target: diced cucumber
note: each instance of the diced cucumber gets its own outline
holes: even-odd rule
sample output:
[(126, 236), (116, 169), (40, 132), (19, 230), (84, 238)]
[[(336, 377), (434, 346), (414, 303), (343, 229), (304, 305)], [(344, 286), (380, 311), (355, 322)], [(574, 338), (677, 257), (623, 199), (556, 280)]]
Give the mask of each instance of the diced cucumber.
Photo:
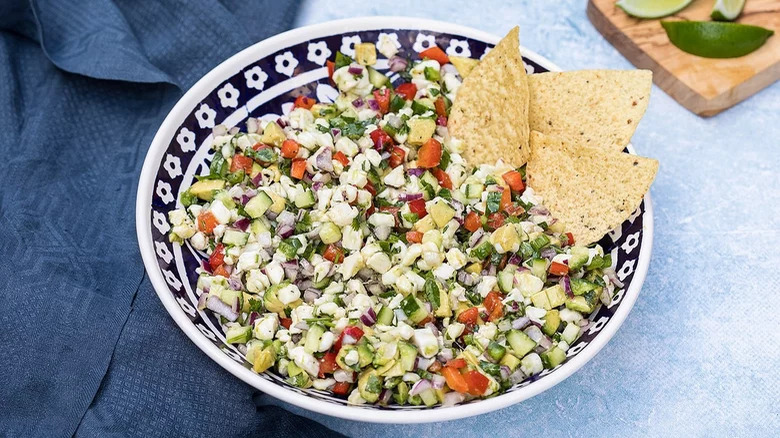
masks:
[(506, 335), (507, 340), (516, 357), (522, 357), (531, 351), (537, 344), (530, 337), (520, 330), (512, 329)]
[(508, 293), (514, 288), (514, 277), (515, 269), (511, 269), (508, 267), (502, 271), (498, 275), (498, 283), (500, 288), (503, 292)]
[(545, 290), (548, 300), (552, 309), (564, 304), (566, 300), (566, 295), (564, 290), (562, 286), (558, 284), (550, 287)]
[(418, 119), (412, 119), (407, 121), (407, 123), (409, 130), (407, 141), (410, 145), (419, 146), (426, 142), (426, 141), (432, 137), (436, 129), (436, 124), (434, 120), (430, 118), (420, 118)]
[(440, 186), (436, 177), (432, 175), (433, 174), (429, 171), (425, 171), (421, 177), (420, 176), (421, 181), (423, 181), (431, 186), (433, 190), (434, 194), (440, 190)]
[(566, 358), (566, 353), (562, 350), (556, 346), (550, 349), (550, 350), (543, 352), (540, 356), (545, 367), (546, 368), (550, 369), (554, 368), (563, 362)]
[(252, 335), (252, 326), (231, 326), (226, 332), (226, 343), (246, 343), (251, 339)]
[(409, 343), (403, 341), (399, 341), (398, 346), (400, 353), (400, 364), (404, 371), (408, 372), (414, 370), (414, 365), (417, 355), (417, 348), (413, 345)]
[(421, 98), (423, 99), (419, 99), (412, 101), (411, 108), (414, 114), (422, 115), (427, 112), (435, 112), (435, 108), (434, 104), (431, 100), (426, 98)]
[(212, 180), (203, 180), (195, 182), (189, 189), (190, 193), (205, 201), (212, 201), (215, 191), (223, 189), (226, 183), (224, 180), (218, 179)]
[(484, 190), (484, 185), (476, 183), (469, 183), (464, 185), (466, 186), (463, 191), (467, 198), (474, 199), (481, 197), (482, 193)]
[(587, 248), (579, 246), (575, 246), (571, 248), (571, 257), (568, 264), (570, 271), (576, 270), (580, 268), (586, 264), (589, 258), (589, 251)]
[(542, 258), (538, 258), (531, 261), (530, 270), (533, 275), (539, 278), (543, 281), (546, 281), (547, 275), (547, 271), (548, 261)]
[(546, 335), (551, 336), (557, 331), (560, 325), (561, 321), (560, 315), (558, 310), (549, 310), (545, 316), (545, 322), (542, 328), (542, 330)]
[(257, 218), (262, 216), (266, 212), (273, 202), (270, 196), (268, 196), (265, 192), (259, 191), (257, 195), (250, 199), (245, 206), (244, 209), (249, 216), (253, 218)]
[(230, 229), (225, 231), (221, 242), (227, 245), (232, 245), (241, 246), (245, 245), (248, 239), (249, 235), (248, 233)]
[(242, 297), (242, 292), (240, 291), (234, 290), (230, 288), (219, 288), (218, 292), (220, 300), (229, 305), (232, 306), (237, 302), (241, 303), (243, 302)]
[(383, 306), (377, 314), (376, 324), (385, 325), (391, 325), (393, 320), (394, 314), (393, 310), (386, 306)]
[(338, 226), (331, 222), (326, 222), (328, 223), (323, 224), (319, 231), (319, 236), (321, 240), (324, 244), (331, 244), (339, 241), (342, 237), (341, 229)]
[(296, 207), (301, 208), (307, 208), (313, 206), (315, 202), (315, 199), (312, 191), (307, 189), (298, 193), (295, 198), (295, 203)]
[(425, 405), (429, 407), (435, 405), (438, 401), (435, 391), (430, 388), (418, 394)]
[(581, 296), (575, 296), (575, 297), (567, 299), (565, 303), (566, 307), (567, 308), (587, 314), (591, 313), (595, 308), (589, 303), (585, 297)]
[(580, 333), (581, 329), (577, 324), (572, 323), (568, 323), (562, 332), (561, 337), (567, 344), (572, 345), (576, 340)]
[(401, 301), (400, 306), (411, 322), (415, 324), (421, 321), (427, 317), (428, 313), (423, 304), (412, 295), (410, 294), (405, 299)]
[(269, 230), (265, 223), (260, 219), (256, 219), (251, 222), (250, 228), (251, 232), (255, 234), (256, 236), (269, 231)]
[(374, 69), (375, 68), (368, 67), (368, 78), (372, 85), (376, 88), (380, 88), (384, 86), (389, 83), (389, 78), (385, 75)]
[(495, 341), (491, 341), (488, 345), (486, 352), (494, 361), (499, 361), (503, 358), (506, 353), (506, 347), (500, 344)]
[(327, 287), (330, 283), (332, 279), (331, 277), (327, 277), (323, 278), (320, 282), (314, 282), (312, 286), (317, 289), (321, 290)]
[(317, 352), (319, 348), (319, 343), (322, 336), (326, 330), (324, 326), (319, 324), (313, 324), (309, 329), (307, 333), (304, 348), (306, 352), (311, 354)]
[(573, 294), (579, 296), (586, 294), (588, 292), (600, 289), (600, 286), (596, 284), (586, 280), (577, 278), (570, 278), (570, 284)]

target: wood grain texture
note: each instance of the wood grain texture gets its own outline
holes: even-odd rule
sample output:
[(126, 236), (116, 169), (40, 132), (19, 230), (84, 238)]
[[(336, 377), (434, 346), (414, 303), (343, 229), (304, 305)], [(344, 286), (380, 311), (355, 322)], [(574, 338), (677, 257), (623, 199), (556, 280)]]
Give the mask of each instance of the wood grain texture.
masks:
[[(682, 105), (700, 116), (712, 116), (738, 103), (780, 79), (780, 0), (749, 0), (737, 22), (761, 26), (776, 31), (766, 44), (754, 52), (740, 58), (722, 59), (703, 58), (686, 53), (671, 44), (658, 19), (644, 20), (631, 17), (614, 5), (616, 0), (589, 0), (587, 11), (588, 17), (601, 34), (638, 68), (646, 68), (654, 71), (654, 82)], [(666, 19), (697, 20), (707, 21), (714, 1), (708, 0), (695, 0), (689, 7)]]

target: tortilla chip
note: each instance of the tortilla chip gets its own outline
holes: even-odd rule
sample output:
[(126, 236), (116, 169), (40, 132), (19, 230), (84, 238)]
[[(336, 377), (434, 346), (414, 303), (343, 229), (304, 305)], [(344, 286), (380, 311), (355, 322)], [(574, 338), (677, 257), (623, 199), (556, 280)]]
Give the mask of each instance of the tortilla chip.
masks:
[(652, 81), (652, 72), (648, 70), (590, 70), (586, 71), (552, 72), (529, 75), (530, 98), (529, 103), (529, 119), (530, 129), (564, 140), (568, 143), (606, 148), (616, 151), (622, 151), (629, 142), (648, 105)]
[(463, 156), (470, 165), (493, 164), (500, 158), (505, 162), (517, 167), (527, 162), (529, 129), (528, 118), (528, 80), (519, 49), (519, 28), (515, 27), (491, 50), (467, 76), (458, 90), (456, 98), (451, 110), (448, 126), (452, 135), (463, 141)]
[(530, 140), (531, 154), (527, 168), (529, 186), (542, 197), (543, 205), (548, 208), (553, 217), (563, 222), (567, 231), (572, 233), (577, 244), (584, 245), (595, 242), (626, 220), (638, 207), (653, 181), (658, 168), (658, 160), (607, 150), (603, 148), (577, 145), (533, 131)]

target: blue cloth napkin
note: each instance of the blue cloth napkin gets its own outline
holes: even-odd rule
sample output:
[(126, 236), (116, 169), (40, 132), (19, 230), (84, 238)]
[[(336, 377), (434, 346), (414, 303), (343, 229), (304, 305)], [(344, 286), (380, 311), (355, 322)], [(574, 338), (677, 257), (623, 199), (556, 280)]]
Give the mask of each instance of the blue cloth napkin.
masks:
[(297, 1), (249, 0), (163, 0), (157, 1), (105, 0), (3, 0), (0, 5), (0, 141), (3, 163), (0, 173), (0, 372), (0, 436), (248, 436), (330, 436), (334, 433), (313, 422), (271, 406), (255, 406), (256, 391), (228, 374), (194, 346), (172, 322), (146, 279), (135, 236), (134, 205), (138, 174), (150, 140), (167, 112), (186, 89), (211, 68), (240, 49), (289, 27), (299, 6)]

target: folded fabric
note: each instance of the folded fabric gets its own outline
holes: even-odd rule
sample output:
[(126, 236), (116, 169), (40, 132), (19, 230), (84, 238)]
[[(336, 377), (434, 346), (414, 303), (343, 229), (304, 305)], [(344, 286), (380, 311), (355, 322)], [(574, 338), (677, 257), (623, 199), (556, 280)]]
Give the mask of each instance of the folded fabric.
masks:
[(0, 131), (4, 163), (0, 178), (0, 246), (4, 259), (0, 266), (0, 351), (0, 370), (5, 377), (0, 389), (0, 435), (7, 436), (88, 436), (185, 436), (275, 434), (279, 436), (298, 436), (297, 427), (312, 436), (325, 436), (330, 431), (284, 411), (258, 411), (252, 402), (253, 390), (214, 364), (176, 328), (145, 279), (135, 236), (134, 203), (140, 166), (157, 127), (180, 95), (208, 70), (238, 50), (290, 26), (299, 2), (202, 0), (141, 2), (129, 0), (6, 0), (0, 3)]

